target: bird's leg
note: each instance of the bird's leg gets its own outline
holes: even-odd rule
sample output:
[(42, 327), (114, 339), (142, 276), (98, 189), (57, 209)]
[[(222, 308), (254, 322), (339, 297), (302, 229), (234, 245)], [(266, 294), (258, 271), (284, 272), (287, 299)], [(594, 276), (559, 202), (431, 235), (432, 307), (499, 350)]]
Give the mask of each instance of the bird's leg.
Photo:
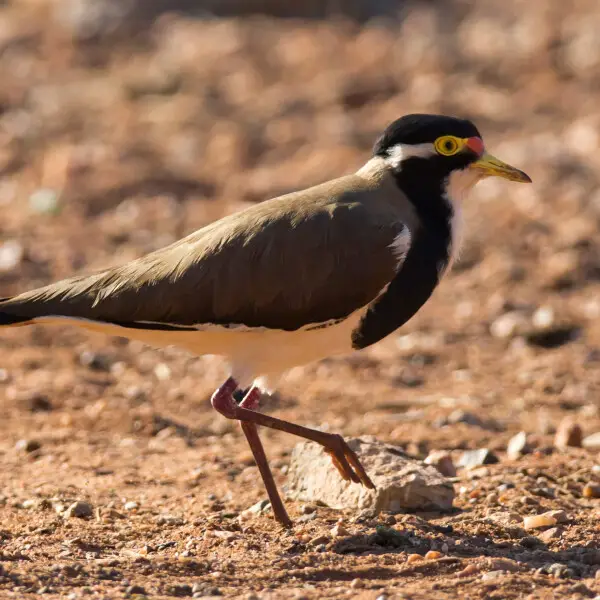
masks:
[[(261, 441), (258, 434), (257, 426), (253, 423), (240, 421), (241, 428), (242, 428), (262, 477), (276, 520), (286, 527), (290, 527), (292, 523), (279, 494)], [(257, 410), (261, 396), (261, 392), (257, 387), (252, 387), (245, 396), (239, 406), (251, 410)]]
[[(255, 423), (239, 421), (260, 472), (272, 507), (275, 519), (286, 527), (291, 526), (292, 522), (284, 506), (278, 491), (261, 441)], [(215, 409), (228, 418), (235, 419), (235, 411), (241, 406), (248, 410), (254, 410), (258, 407), (261, 395), (260, 389), (254, 387), (250, 388), (238, 407), (232, 395), (237, 389), (237, 383), (230, 377), (213, 395), (210, 401)]]
[(231, 395), (237, 386), (236, 381), (230, 378), (215, 392), (212, 398), (212, 404), (215, 409), (228, 418), (283, 431), (315, 442), (323, 446), (330, 455), (334, 465), (345, 480), (361, 483), (370, 489), (375, 487), (359, 460), (356, 454), (339, 435), (308, 428), (261, 413), (236, 404)]

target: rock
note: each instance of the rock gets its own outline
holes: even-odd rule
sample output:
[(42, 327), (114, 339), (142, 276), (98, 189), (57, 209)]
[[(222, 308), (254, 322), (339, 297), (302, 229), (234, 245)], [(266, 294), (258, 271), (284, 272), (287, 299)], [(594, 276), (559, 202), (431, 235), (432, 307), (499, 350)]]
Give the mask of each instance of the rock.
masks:
[(130, 596), (133, 595), (145, 595), (146, 591), (144, 587), (137, 585), (131, 585), (126, 588), (125, 594)]
[(441, 474), (447, 477), (455, 477), (457, 473), (451, 457), (448, 452), (439, 450), (433, 450), (424, 461), (426, 464), (434, 466)]
[(32, 439), (20, 439), (15, 445), (15, 449), (18, 451), (30, 453), (39, 450), (41, 447), (41, 443), (36, 440)]
[(0, 272), (8, 272), (13, 270), (21, 263), (24, 254), (24, 250), (20, 242), (16, 240), (8, 240), (1, 244), (0, 245)]
[(320, 501), (334, 508), (353, 508), (364, 509), (371, 508), (377, 511), (398, 512), (403, 509), (422, 510), (451, 510), (454, 497), (454, 487), (434, 467), (404, 456), (402, 451), (392, 446), (370, 439), (352, 439), (347, 442), (357, 454), (376, 486), (376, 490), (370, 490), (361, 485), (344, 481), (321, 446), (311, 443), (300, 443), (293, 449), (288, 476), (289, 496), (299, 500), (312, 502)]
[(130, 511), (135, 510), (139, 507), (138, 503), (134, 501), (127, 501), (123, 506), (124, 510)]
[(547, 516), (555, 519), (558, 524), (563, 524), (569, 521), (569, 517), (567, 515), (564, 510), (552, 510), (544, 513), (543, 512), (543, 516)]
[(30, 392), (23, 396), (21, 403), (25, 408), (31, 412), (48, 412), (52, 411), (53, 407), (51, 402), (47, 395), (39, 392)]
[(587, 449), (592, 451), (596, 451), (600, 450), (600, 431), (592, 434), (585, 437), (582, 441), (582, 446)]
[(538, 534), (538, 538), (544, 543), (548, 543), (560, 537), (562, 533), (562, 529), (559, 527), (553, 527)]
[(585, 498), (600, 498), (600, 485), (596, 484), (589, 483), (584, 486), (582, 493)]
[(507, 446), (507, 454), (510, 459), (515, 460), (528, 451), (527, 436), (526, 432), (521, 431), (510, 439)]
[(493, 321), (490, 327), (490, 332), (494, 337), (502, 339), (508, 339), (524, 333), (527, 329), (529, 325), (526, 317), (522, 312), (516, 311), (512, 311), (502, 315)]
[(581, 447), (583, 442), (583, 434), (581, 426), (571, 418), (567, 417), (560, 422), (555, 436), (554, 443), (555, 446), (560, 449), (564, 449), (568, 447)]
[(78, 358), (81, 365), (93, 370), (101, 372), (110, 372), (112, 366), (115, 360), (110, 356), (104, 353), (88, 351), (83, 351)]
[(427, 560), (435, 560), (440, 558), (444, 555), (440, 552), (431, 550), (426, 553), (424, 557)]
[(457, 464), (458, 467), (469, 469), (487, 464), (493, 464), (499, 462), (498, 457), (490, 450), (486, 448), (465, 451), (462, 455)]
[(554, 310), (548, 306), (542, 306), (536, 310), (532, 317), (532, 322), (533, 326), (537, 329), (546, 329), (552, 326), (554, 322), (555, 318)]
[(536, 515), (528, 516), (523, 519), (523, 526), (525, 530), (529, 530), (547, 527), (551, 527), (557, 525), (557, 520), (553, 517), (546, 514), (542, 514), (540, 515)]
[(32, 193), (29, 198), (29, 203), (30, 207), (34, 212), (44, 214), (55, 214), (59, 212), (59, 194), (55, 190), (48, 188), (40, 188)]
[(163, 514), (156, 517), (156, 522), (158, 525), (179, 526), (184, 524), (184, 519), (178, 516), (167, 514)]
[(63, 514), (64, 518), (87, 518), (92, 517), (93, 513), (93, 509), (90, 504), (82, 501), (77, 501), (70, 505)]
[(349, 531), (342, 525), (340, 524), (336, 524), (330, 531), (332, 537), (340, 537), (350, 535)]
[(548, 563), (536, 571), (541, 574), (545, 574), (550, 575), (557, 578), (564, 578), (564, 579), (573, 577), (573, 572), (565, 564), (561, 563)]
[(493, 570), (495, 571), (490, 571), (485, 573), (481, 576), (482, 581), (492, 581), (497, 579), (503, 576), (504, 575), (504, 571), (500, 570)]

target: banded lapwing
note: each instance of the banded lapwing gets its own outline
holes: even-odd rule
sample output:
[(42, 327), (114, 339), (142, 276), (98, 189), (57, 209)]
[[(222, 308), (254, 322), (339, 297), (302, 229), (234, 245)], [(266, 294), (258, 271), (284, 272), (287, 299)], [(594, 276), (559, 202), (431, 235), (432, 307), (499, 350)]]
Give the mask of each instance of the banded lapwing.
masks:
[[(451, 117), (413, 114), (392, 122), (375, 144), (371, 158), (356, 173), (260, 203), (208, 225), (173, 244), (123, 265), (85, 276), (77, 276), (0, 301), (0, 326), (17, 326), (35, 323), (61, 324), (70, 323), (91, 330), (136, 339), (154, 346), (177, 345), (197, 354), (221, 355), (227, 358), (231, 375), (212, 396), (212, 406), (226, 418), (240, 420), (264, 481), (277, 520), (286, 526), (291, 523), (278, 493), (255, 426), (259, 425), (288, 432), (325, 446), (343, 479), (374, 487), (358, 459), (341, 436), (296, 425), (256, 411), (262, 391), (273, 389), (280, 375), (290, 367), (368, 347), (392, 333), (409, 320), (428, 299), (457, 255), (461, 238), (460, 203), (466, 192), (485, 176), (497, 176), (520, 182), (530, 182), (529, 176), (486, 153), (480, 133), (470, 121)], [(234, 399), (235, 391), (250, 387), (239, 405)]]

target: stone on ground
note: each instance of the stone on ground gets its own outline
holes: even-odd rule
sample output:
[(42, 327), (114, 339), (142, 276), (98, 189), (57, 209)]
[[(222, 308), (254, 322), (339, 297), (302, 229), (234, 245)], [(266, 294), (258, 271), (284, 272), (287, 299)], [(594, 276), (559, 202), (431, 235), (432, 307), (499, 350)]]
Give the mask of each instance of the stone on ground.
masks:
[(402, 449), (368, 438), (347, 440), (348, 444), (357, 454), (375, 485), (375, 490), (368, 489), (361, 485), (344, 481), (332, 463), (330, 456), (318, 445), (310, 442), (300, 443), (293, 449), (288, 478), (288, 492), (291, 497), (301, 501), (322, 502), (333, 508), (353, 508), (380, 511), (398, 512), (404, 509), (415, 510), (451, 510), (454, 497), (453, 485), (434, 467), (406, 456)]

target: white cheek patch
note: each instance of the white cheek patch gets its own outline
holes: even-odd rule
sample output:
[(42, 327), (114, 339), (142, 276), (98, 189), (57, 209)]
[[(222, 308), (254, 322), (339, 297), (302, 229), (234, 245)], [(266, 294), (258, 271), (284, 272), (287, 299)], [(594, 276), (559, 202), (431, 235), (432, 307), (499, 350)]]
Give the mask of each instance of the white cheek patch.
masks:
[(385, 159), (386, 163), (393, 168), (397, 168), (402, 162), (411, 158), (427, 158), (438, 154), (432, 143), (423, 143), (421, 144), (398, 144), (389, 148), (388, 155)]

